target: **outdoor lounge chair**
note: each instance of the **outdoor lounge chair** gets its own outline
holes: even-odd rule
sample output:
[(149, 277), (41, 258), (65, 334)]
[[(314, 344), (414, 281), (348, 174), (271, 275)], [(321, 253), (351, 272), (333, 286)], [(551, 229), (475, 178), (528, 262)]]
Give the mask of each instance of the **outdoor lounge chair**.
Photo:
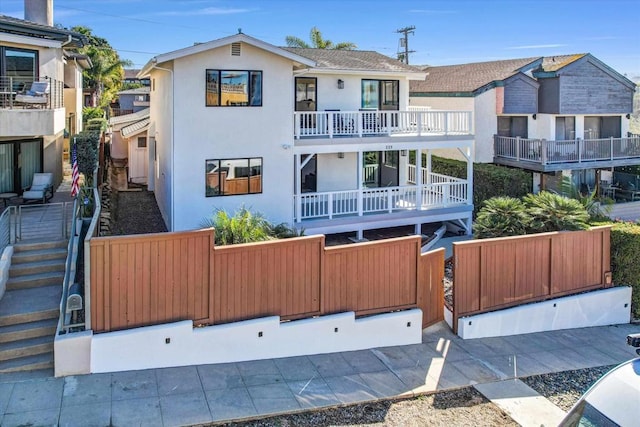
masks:
[(43, 204), (49, 199), (53, 197), (53, 173), (34, 173), (32, 184), (28, 191), (24, 191), (22, 197), (24, 201), (35, 200), (41, 200)]
[(25, 92), (15, 96), (15, 102), (26, 105), (39, 106), (48, 104), (50, 88), (49, 82), (45, 81), (37, 81), (32, 83), (31, 88)]

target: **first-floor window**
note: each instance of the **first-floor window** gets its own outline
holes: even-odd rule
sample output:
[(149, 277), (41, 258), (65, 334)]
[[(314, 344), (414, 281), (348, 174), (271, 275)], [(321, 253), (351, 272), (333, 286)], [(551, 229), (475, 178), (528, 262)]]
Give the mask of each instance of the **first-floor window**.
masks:
[(262, 158), (239, 158), (235, 159), (218, 159), (206, 160), (205, 169), (205, 191), (206, 197), (262, 193)]

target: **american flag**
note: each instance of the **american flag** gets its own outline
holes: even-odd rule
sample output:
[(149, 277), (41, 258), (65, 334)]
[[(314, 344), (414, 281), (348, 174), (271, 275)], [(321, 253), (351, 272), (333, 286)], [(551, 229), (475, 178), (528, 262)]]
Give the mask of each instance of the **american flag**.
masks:
[(79, 193), (79, 175), (77, 157), (76, 143), (74, 140), (72, 147), (71, 153), (72, 169), (72, 179), (71, 196), (74, 197)]

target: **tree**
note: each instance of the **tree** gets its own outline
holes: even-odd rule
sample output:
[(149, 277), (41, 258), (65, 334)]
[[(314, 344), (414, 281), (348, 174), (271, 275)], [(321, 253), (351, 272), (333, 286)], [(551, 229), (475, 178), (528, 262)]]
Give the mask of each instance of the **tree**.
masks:
[(352, 50), (357, 48), (357, 44), (350, 42), (342, 42), (334, 44), (331, 40), (322, 38), (322, 34), (315, 25), (310, 32), (311, 45), (300, 38), (295, 36), (286, 36), (286, 43), (288, 47), (307, 48), (325, 49), (344, 50)]
[(92, 63), (92, 68), (83, 71), (83, 86), (95, 89), (100, 106), (107, 106), (115, 96), (121, 85), (124, 77), (124, 67), (132, 65), (131, 61), (121, 59), (115, 49), (109, 44), (107, 40), (101, 37), (95, 36), (90, 28), (82, 26), (75, 26), (71, 30), (85, 35), (89, 42), (79, 51), (88, 56)]

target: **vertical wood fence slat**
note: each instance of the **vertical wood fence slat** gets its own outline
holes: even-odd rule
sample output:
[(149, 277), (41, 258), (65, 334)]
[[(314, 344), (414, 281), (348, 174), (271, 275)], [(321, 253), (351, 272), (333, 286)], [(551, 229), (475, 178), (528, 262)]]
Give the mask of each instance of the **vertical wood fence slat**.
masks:
[(423, 313), (423, 328), (444, 320), (444, 313), (443, 309), (444, 299), (444, 289), (443, 285), (445, 254), (445, 249), (443, 248), (420, 255), (420, 269), (417, 299), (417, 304)]
[(605, 281), (610, 268), (610, 226), (603, 226), (584, 231), (550, 233), (495, 239), (485, 239), (454, 243), (454, 265), (453, 312), (454, 330), (457, 330), (458, 319), (465, 316), (589, 290), (612, 286)]
[(125, 236), (93, 239), (91, 243), (92, 289), (92, 313), (95, 333), (187, 319), (196, 323), (216, 324), (274, 315), (286, 320), (347, 311), (362, 315), (419, 307), (425, 312), (425, 325), (442, 320), (444, 252), (438, 251), (426, 254), (420, 254), (420, 238), (416, 236), (359, 244), (325, 248), (323, 235), (249, 244), (215, 247), (212, 229), (195, 232), (169, 233), (154, 235)]

